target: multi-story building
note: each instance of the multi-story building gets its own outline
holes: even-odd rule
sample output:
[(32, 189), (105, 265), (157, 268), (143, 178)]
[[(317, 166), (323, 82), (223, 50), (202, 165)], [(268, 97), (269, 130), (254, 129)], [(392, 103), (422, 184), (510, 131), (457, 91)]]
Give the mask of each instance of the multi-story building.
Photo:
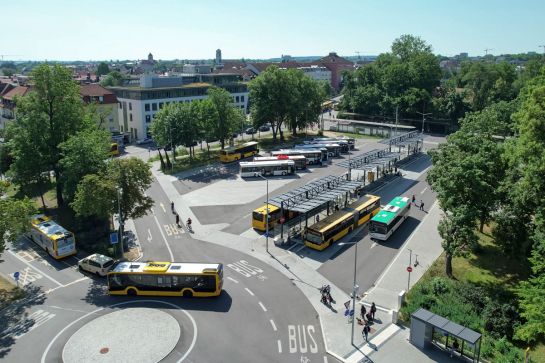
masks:
[(118, 116), (121, 132), (129, 133), (131, 140), (140, 140), (149, 136), (151, 124), (158, 111), (168, 104), (174, 102), (189, 102), (208, 98), (207, 91), (212, 85), (226, 89), (232, 96), (234, 105), (246, 112), (248, 107), (248, 89), (246, 84), (242, 82), (240, 76), (235, 74), (200, 74), (184, 75), (173, 77), (161, 77), (150, 74), (145, 74), (140, 79), (139, 84), (120, 87), (109, 87), (116, 95), (119, 103), (118, 110)]
[(30, 91), (30, 87), (25, 86), (16, 86), (1, 96), (0, 111), (0, 129), (6, 128), (7, 123), (14, 120), (15, 118), (16, 97), (23, 97)]
[(119, 132), (118, 111), (118, 102), (115, 93), (107, 89), (96, 83), (93, 84), (88, 84), (80, 86), (80, 92), (83, 102), (87, 105), (91, 105), (96, 108), (98, 126), (110, 132)]

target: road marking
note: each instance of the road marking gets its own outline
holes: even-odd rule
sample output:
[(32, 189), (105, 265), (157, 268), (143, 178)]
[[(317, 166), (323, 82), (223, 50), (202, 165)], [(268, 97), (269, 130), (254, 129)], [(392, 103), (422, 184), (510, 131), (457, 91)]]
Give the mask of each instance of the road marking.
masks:
[(244, 219), (250, 216), (251, 214), (252, 216), (252, 213), (248, 213), (250, 214), (245, 215), (242, 217), (240, 218), (243, 219)]
[(148, 234), (147, 238), (148, 242), (150, 242), (151, 244), (152, 236), (151, 231), (148, 227), (147, 231), (148, 229)]
[(65, 308), (57, 306), (49, 305), (43, 305), (47, 307), (48, 307), (62, 310), (75, 312), (82, 313), (88, 313), (88, 311), (73, 309)]
[(282, 348), (281, 341), (279, 340), (277, 340), (278, 345), (278, 349), (279, 353), (282, 353)]
[(277, 328), (273, 320), (271, 319), (270, 318), (270, 322), (274, 331), (277, 331)]
[(307, 246), (303, 245), (300, 247), (300, 248), (295, 251), (293, 252), (295, 253), (297, 253)]
[(287, 251), (290, 251), (294, 248), (298, 246), (298, 244), (294, 244), (294, 245), (287, 249)]
[(33, 266), (28, 262), (18, 256), (10, 250), (8, 251), (19, 260), (25, 264), (29, 267), (37, 271), (44, 276), (59, 286), (63, 286), (63, 284), (62, 284), (53, 278), (42, 271), (36, 267)]
[(160, 203), (161, 208), (162, 208), (164, 213), (166, 213), (166, 210), (163, 204), (164, 203)]
[(161, 234), (166, 245), (171, 258), (172, 263), (174, 260), (173, 254), (171, 249), (163, 232), (158, 220), (156, 216), (154, 214), (154, 220), (155, 220)]
[[(108, 308), (113, 308), (119, 306), (130, 304), (139, 303), (157, 303), (169, 305), (177, 309), (182, 311), (191, 321), (193, 328), (194, 332), (192, 341), (189, 347), (185, 353), (176, 363), (180, 363), (185, 360), (190, 353), (193, 349), (196, 343), (198, 334), (197, 324), (191, 314), (190, 314), (179, 306), (175, 304), (159, 300), (140, 300), (136, 301), (132, 301), (124, 302), (108, 306)], [(73, 321), (56, 334), (49, 343), (43, 353), (41, 359), (41, 363), (45, 363), (47, 355), (55, 342), (59, 337), (63, 333), (72, 326), (83, 319), (87, 318), (89, 316), (105, 309), (107, 307), (103, 307), (90, 312), (84, 315)]]
[(0, 335), (5, 336), (9, 335), (13, 337), (14, 339), (18, 339), (51, 319), (57, 315), (43, 310), (38, 310), (25, 318), (20, 322), (14, 326), (4, 330)]
[(370, 248), (372, 249), (373, 248), (378, 245), (376, 244), (378, 243), (374, 242), (373, 243)]
[(227, 279), (231, 280), (233, 282), (238, 284), (239, 282), (236, 280), (230, 277), (227, 277)]
[(66, 287), (77, 283), (88, 279), (90, 278), (86, 277), (82, 277), (82, 278), (75, 280), (62, 286), (62, 287)]
[(260, 302), (259, 303), (259, 304), (265, 313), (266, 311), (267, 313), (267, 310), (265, 306)]
[(324, 363), (328, 363), (328, 361), (327, 356), (322, 357), (324, 358)]
[(428, 188), (429, 187), (425, 187), (420, 193), (421, 194), (423, 194)]
[(256, 296), (254, 294), (250, 289), (246, 288), (244, 289), (252, 296)]

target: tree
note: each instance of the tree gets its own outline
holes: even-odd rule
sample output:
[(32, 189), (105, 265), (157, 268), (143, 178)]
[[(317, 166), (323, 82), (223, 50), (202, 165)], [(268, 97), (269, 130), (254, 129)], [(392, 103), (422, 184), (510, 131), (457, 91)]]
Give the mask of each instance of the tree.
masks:
[(439, 233), (443, 240), (441, 245), (445, 251), (445, 267), (447, 276), (453, 279), (452, 268), (452, 261), (453, 257), (462, 256), (466, 256), (472, 246), (477, 243), (477, 238), (473, 231), (474, 227), (474, 221), (472, 211), (465, 207), (461, 207), (445, 213), (438, 226)]
[(105, 87), (122, 86), (124, 82), (125, 78), (125, 76), (118, 71), (113, 71), (109, 73), (108, 74), (104, 79), (100, 81), (100, 84)]
[[(34, 205), (31, 200), (27, 199), (19, 200), (7, 197), (9, 198), (0, 198), (0, 255), (4, 251), (6, 241), (13, 242), (16, 238), (30, 229), (30, 218), (36, 211)], [(4, 194), (5, 190), (5, 185), (0, 183), (0, 196)]]
[(242, 121), (242, 113), (234, 107), (233, 100), (229, 92), (224, 89), (216, 87), (210, 87), (207, 92), (210, 100), (215, 110), (216, 117), (216, 135), (221, 144), (221, 149), (224, 148), (226, 140), (230, 139), (233, 132)]
[[(55, 173), (57, 202), (59, 206), (63, 205), (63, 198), (62, 171), (59, 163), (61, 156), (59, 145), (71, 136), (84, 129), (90, 127), (85, 118), (78, 85), (73, 81), (71, 71), (59, 65), (50, 66), (46, 63), (34, 68), (32, 75), (34, 86), (32, 92), (17, 101), (17, 121), (11, 135), (19, 135), (11, 141), (14, 153), (14, 172), (26, 169), (22, 164), (33, 158), (39, 158), (39, 161), (32, 161), (38, 168), (30, 175), (34, 178), (40, 170), (43, 174), (50, 171)], [(23, 180), (25, 176), (19, 174), (19, 180)]]
[(98, 76), (105, 75), (109, 74), (110, 72), (108, 64), (104, 62), (102, 62), (98, 65), (96, 73)]
[(78, 183), (82, 180), (85, 175), (98, 173), (106, 166), (105, 161), (109, 157), (110, 143), (110, 135), (108, 131), (94, 129), (90, 129), (79, 132), (71, 137), (65, 142), (59, 145), (62, 155), (60, 162), (62, 170), (64, 192), (68, 200), (72, 201), (76, 192)]
[(319, 83), (308, 77), (300, 70), (291, 69), (287, 71), (294, 92), (293, 93), (292, 105), (288, 117), (289, 125), (293, 135), (296, 136), (298, 129), (303, 129), (315, 123), (321, 112), (321, 106), (325, 98), (323, 89)]
[(148, 164), (137, 158), (129, 158), (125, 159), (115, 159), (109, 162), (106, 168), (97, 174), (89, 174), (84, 177), (78, 186), (74, 200), (71, 205), (78, 216), (89, 216), (106, 217), (118, 213), (118, 188), (120, 197), (119, 202), (121, 213), (121, 219), (123, 223), (129, 218), (135, 219), (146, 215), (153, 205), (153, 200), (144, 193), (151, 186), (152, 176)]
[(1, 68), (2, 75), (8, 77), (10, 77), (14, 75), (15, 73), (15, 69), (9, 68)]
[(426, 44), (426, 42), (419, 37), (408, 34), (405, 34), (394, 40), (394, 41), (391, 47), (392, 54), (398, 57), (402, 60), (408, 60), (412, 57), (419, 54), (424, 53), (431, 53), (432, 49), (430, 45)]

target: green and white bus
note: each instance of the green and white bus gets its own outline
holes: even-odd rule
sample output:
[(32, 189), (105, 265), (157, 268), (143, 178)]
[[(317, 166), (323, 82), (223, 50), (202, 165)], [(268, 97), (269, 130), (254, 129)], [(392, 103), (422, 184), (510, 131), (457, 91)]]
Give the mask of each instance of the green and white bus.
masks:
[(409, 213), (411, 205), (410, 199), (406, 197), (397, 196), (379, 211), (371, 220), (369, 226), (370, 235), (371, 239), (383, 240), (385, 242), (407, 217)]

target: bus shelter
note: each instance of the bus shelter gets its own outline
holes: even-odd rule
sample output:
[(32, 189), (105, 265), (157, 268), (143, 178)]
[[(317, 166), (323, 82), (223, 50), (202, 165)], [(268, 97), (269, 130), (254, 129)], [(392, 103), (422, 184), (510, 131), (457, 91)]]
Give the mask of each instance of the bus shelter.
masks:
[[(422, 308), (411, 314), (410, 342), (421, 349), (425, 349), (436, 344), (438, 341), (446, 339), (445, 344), (445, 348), (450, 348), (456, 339), (460, 340), (459, 352), (460, 356), (464, 357), (464, 347), (467, 352), (471, 353), (471, 356), (467, 355), (472, 361), (478, 363), (480, 359), (481, 339), (481, 334)], [(453, 340), (449, 346), (449, 338)]]
[(406, 156), (411, 156), (409, 155), (415, 154), (421, 151), (423, 146), (423, 134), (418, 131), (411, 131), (388, 139), (380, 140), (380, 143), (389, 145), (389, 151), (396, 147), (398, 148), (398, 152), (401, 153), (401, 149), (406, 149)]
[(392, 152), (388, 149), (377, 149), (358, 155), (348, 160), (345, 160), (337, 164), (348, 169), (350, 176), (353, 170), (363, 170), (363, 177), (356, 179), (363, 180), (364, 186), (366, 182), (371, 183), (380, 177), (397, 171), (396, 163), (403, 157), (399, 152)]
[(308, 218), (322, 211), (327, 210), (328, 215), (336, 210), (349, 204), (352, 200), (357, 198), (364, 185), (361, 181), (350, 181), (347, 173), (339, 176), (327, 176), (298, 188), (270, 199), (269, 204), (274, 205), (281, 209), (281, 215), (285, 215), (285, 212), (290, 212), (298, 215), (298, 217), (292, 219), (288, 222), (278, 224), (275, 228), (275, 234), (279, 233), (282, 240), (286, 231), (290, 237), (299, 234), (303, 229), (303, 221), (305, 229), (308, 225)]

